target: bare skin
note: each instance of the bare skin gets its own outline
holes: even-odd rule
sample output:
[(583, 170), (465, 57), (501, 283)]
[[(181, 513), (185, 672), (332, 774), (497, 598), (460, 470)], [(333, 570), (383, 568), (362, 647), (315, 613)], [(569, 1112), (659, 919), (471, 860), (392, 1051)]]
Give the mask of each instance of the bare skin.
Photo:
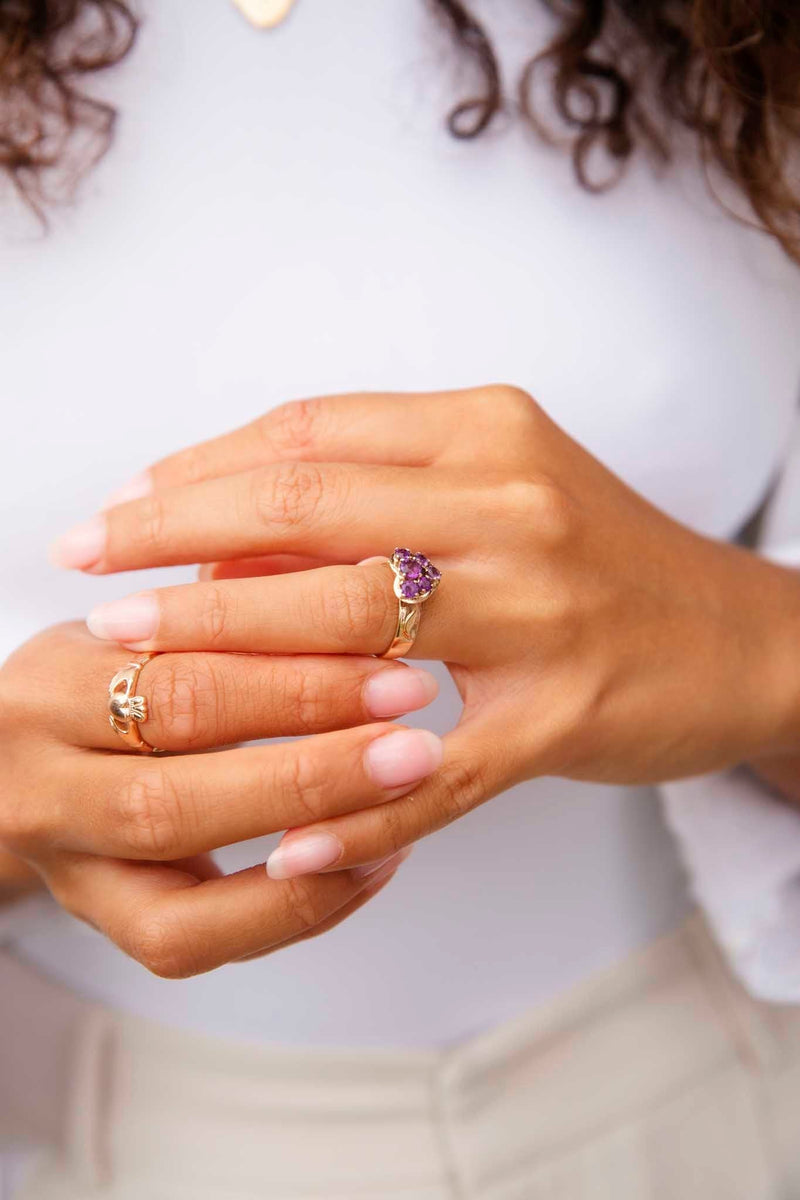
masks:
[[(444, 583), (426, 607), (414, 655), (446, 661), (465, 701), (461, 722), (446, 738), (443, 767), (405, 797), (358, 812), (334, 813), (287, 832), (283, 849), (310, 834), (328, 834), (334, 855), (327, 869), (358, 866), (404, 847), (522, 779), (545, 774), (624, 784), (663, 781), (749, 761), (788, 762), (800, 745), (800, 581), (796, 573), (688, 530), (637, 495), (563, 432), (530, 397), (514, 388), (499, 386), (423, 396), (374, 395), (324, 398), (287, 405), (251, 425), (158, 463), (128, 491), (140, 496), (115, 505), (56, 550), (63, 564), (98, 573), (197, 561), (207, 563), (197, 584), (162, 589), (94, 612), (89, 625), (98, 636), (139, 648), (174, 651), (342, 654), (380, 653), (391, 638), (397, 608), (385, 563), (354, 564), (400, 543), (425, 552), (444, 570)], [(278, 877), (296, 866), (279, 854), (269, 862)]]
[[(191, 975), (325, 931), (361, 906), (392, 874), (404, 856), (300, 881), (274, 882), (261, 865), (225, 877), (208, 853), (217, 847), (367, 804), (391, 801), (439, 765), (441, 751), (434, 735), (385, 723), (392, 693), (414, 708), (428, 703), (437, 689), (426, 673), (364, 657), (259, 657), (209, 653), (157, 656), (139, 676), (153, 712), (141, 728), (147, 739), (170, 753), (151, 757), (129, 752), (108, 724), (104, 698), (109, 679), (132, 655), (91, 636), (81, 622), (50, 629), (16, 651), (0, 671), (0, 746), (4, 767), (0, 828), (5, 895), (40, 878), (65, 908), (98, 928), (154, 973), (168, 977)], [(294, 742), (220, 749), (250, 738), (305, 734)]]

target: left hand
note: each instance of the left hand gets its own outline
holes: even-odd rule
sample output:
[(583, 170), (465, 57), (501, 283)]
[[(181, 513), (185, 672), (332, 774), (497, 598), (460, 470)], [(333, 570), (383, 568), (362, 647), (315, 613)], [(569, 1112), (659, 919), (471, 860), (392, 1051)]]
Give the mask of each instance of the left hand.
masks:
[[(427, 554), (444, 574), (440, 590), (424, 607), (414, 656), (447, 662), (465, 704), (459, 726), (446, 737), (444, 766), (409, 795), (363, 811), (315, 823), (313, 833), (332, 833), (342, 848), (331, 870), (375, 860), (443, 825), (516, 782), (540, 774), (630, 784), (698, 774), (758, 756), (788, 753), (800, 743), (795, 669), (800, 591), (796, 575), (738, 548), (700, 536), (653, 508), (564, 433), (530, 397), (514, 388), (501, 386), (430, 395), (363, 395), (298, 402), (273, 411), (246, 428), (164, 460), (147, 475), (152, 494), (117, 505), (56, 548), (62, 564), (102, 573), (186, 562), (215, 563), (196, 584), (161, 589), (96, 609), (89, 625), (96, 634), (138, 649), (381, 654), (393, 636), (397, 608), (387, 564), (351, 565), (402, 544)], [(283, 849), (310, 829), (285, 834)]]

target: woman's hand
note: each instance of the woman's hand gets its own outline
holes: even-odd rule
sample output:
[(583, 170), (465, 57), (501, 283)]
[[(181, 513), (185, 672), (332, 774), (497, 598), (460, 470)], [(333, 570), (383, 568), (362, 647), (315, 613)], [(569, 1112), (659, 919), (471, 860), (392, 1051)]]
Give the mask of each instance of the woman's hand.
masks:
[(4, 850), (0, 849), (0, 905), (10, 902), (29, 892), (42, 888), (42, 882), (38, 874), (22, 860)]
[[(404, 798), (344, 817), (331, 811), (309, 831), (291, 831), (269, 864), (274, 875), (371, 861), (446, 823), (516, 781), (541, 773), (624, 783), (664, 781), (800, 745), (797, 678), (800, 590), (796, 576), (736, 548), (697, 535), (649, 505), (560, 430), (528, 396), (510, 387), (423, 396), (354, 396), (299, 402), (268, 414), (256, 424), (163, 461), (128, 490), (150, 493), (117, 505), (63, 541), (57, 551), (63, 564), (101, 573), (162, 564), (220, 560), (204, 582), (151, 592), (96, 609), (89, 623), (96, 635), (145, 649), (380, 654), (392, 638), (397, 609), (386, 564), (346, 565), (404, 544), (427, 554), (445, 573), (440, 589), (424, 608), (415, 655), (447, 661), (464, 700), (463, 720), (447, 739), (443, 769)], [(310, 832), (317, 839), (318, 857), (303, 853)]]
[[(424, 672), (367, 658), (264, 658), (213, 654), (161, 655), (145, 664), (137, 688), (149, 701), (149, 718), (140, 725), (147, 741), (174, 753), (168, 756), (130, 753), (109, 724), (105, 705), (109, 681), (132, 655), (92, 638), (81, 624), (52, 628), (18, 650), (0, 671), (0, 744), (4, 769), (0, 800), (0, 846), (35, 868), (67, 911), (91, 923), (156, 974), (171, 977), (193, 974), (319, 933), (341, 921), (374, 894), (400, 864), (397, 856), (369, 871), (344, 870), (303, 881), (275, 883), (261, 865), (224, 878), (207, 853), (211, 848), (387, 801), (402, 794), (440, 763), (440, 741), (432, 734), (373, 723), (375, 718), (424, 704), (435, 694), (435, 682)], [(293, 742), (198, 753), (245, 739), (304, 733), (318, 736)]]

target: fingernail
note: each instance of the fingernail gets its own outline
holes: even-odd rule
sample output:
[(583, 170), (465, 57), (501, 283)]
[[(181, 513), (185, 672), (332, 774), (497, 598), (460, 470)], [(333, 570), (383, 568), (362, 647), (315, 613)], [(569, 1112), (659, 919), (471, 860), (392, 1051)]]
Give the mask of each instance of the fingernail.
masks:
[(342, 855), (344, 848), (337, 837), (325, 833), (297, 836), (284, 841), (268, 857), (266, 865), (267, 874), (271, 879), (282, 880), (319, 871), (334, 864)]
[(61, 568), (83, 570), (95, 565), (102, 557), (105, 548), (106, 536), (106, 522), (103, 516), (98, 515), (86, 522), (76, 526), (51, 545), (49, 554), (52, 564)]
[(379, 737), (368, 745), (365, 755), (367, 772), (376, 783), (387, 788), (398, 787), (414, 783), (435, 771), (442, 761), (443, 751), (441, 740), (432, 732), (418, 729), (406, 729), (396, 731)]
[[(408, 846), (395, 853), (377, 861), (353, 868), (352, 873), (356, 879), (363, 879), (372, 876), (382, 878), (408, 857), (413, 847)], [(381, 870), (386, 867), (386, 871)]]
[(432, 701), (438, 693), (438, 683), (432, 674), (420, 668), (385, 668), (370, 676), (365, 685), (364, 694), (365, 706), (371, 715), (378, 718), (395, 716), (422, 708)]
[(87, 625), (91, 633), (97, 638), (126, 644), (150, 641), (156, 634), (159, 622), (159, 608), (155, 593), (145, 592), (96, 606), (90, 613), (87, 619)]
[(149, 472), (141, 472), (129, 480), (119, 488), (110, 493), (101, 506), (101, 511), (118, 505), (141, 498), (149, 494), (153, 489), (153, 482)]

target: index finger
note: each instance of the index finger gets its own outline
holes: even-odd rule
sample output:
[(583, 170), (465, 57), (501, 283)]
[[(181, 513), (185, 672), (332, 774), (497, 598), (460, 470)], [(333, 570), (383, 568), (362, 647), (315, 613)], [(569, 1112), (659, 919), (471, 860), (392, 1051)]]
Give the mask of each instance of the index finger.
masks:
[(187, 872), (164, 865), (128, 863), (120, 860), (74, 858), (62, 860), (47, 876), (52, 893), (70, 911), (95, 926), (151, 972), (161, 977), (176, 979), (207, 972), (226, 963), (277, 947), (309, 934), (377, 887), (399, 864), (400, 856), (370, 877), (351, 869), (301, 881), (273, 882), (260, 864), (228, 876), (200, 881)]

